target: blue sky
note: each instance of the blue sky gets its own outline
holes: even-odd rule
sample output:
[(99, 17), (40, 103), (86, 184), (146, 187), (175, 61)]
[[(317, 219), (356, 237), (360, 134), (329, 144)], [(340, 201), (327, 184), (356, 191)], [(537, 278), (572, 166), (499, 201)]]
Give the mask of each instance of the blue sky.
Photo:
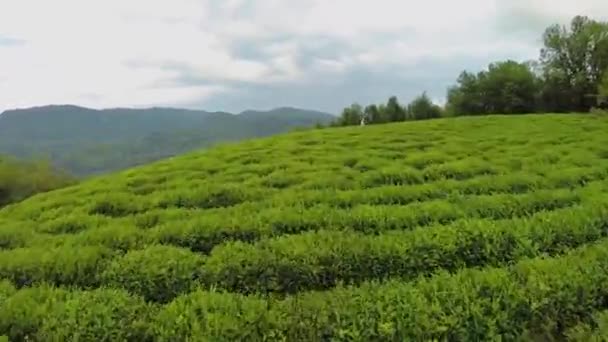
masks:
[(51, 1), (3, 0), (0, 15), (0, 110), (50, 104), (76, 104), (95, 108), (116, 107), (172, 106), (237, 112), (246, 109), (266, 109), (279, 106), (294, 106), (336, 112), (355, 101), (362, 103), (381, 102), (394, 94), (404, 102), (425, 91), (435, 100), (442, 102), (447, 88), (463, 69), (479, 70), (492, 61), (506, 59), (526, 60), (538, 57), (542, 32), (551, 23), (567, 23), (572, 16), (582, 14), (598, 19), (608, 19), (608, 2), (601, 0), (428, 0), (420, 1), (398, 0), (159, 0), (55, 0)]

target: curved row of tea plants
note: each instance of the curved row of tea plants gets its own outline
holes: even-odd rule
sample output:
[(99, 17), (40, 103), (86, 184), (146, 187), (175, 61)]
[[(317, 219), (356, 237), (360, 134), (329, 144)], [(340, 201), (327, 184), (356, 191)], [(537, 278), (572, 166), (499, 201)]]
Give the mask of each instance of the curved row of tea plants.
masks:
[(343, 340), (438, 340), (543, 339), (579, 334), (584, 330), (577, 324), (591, 320), (595, 310), (606, 309), (608, 270), (608, 239), (591, 246), (587, 246), (562, 257), (531, 259), (507, 268), (491, 268), (480, 270), (465, 270), (452, 274), (444, 273), (409, 283), (397, 281), (363, 283), (356, 287), (342, 287), (324, 292), (312, 292), (277, 300), (234, 294), (196, 290), (162, 306), (147, 303), (139, 297), (120, 290), (102, 289), (87, 291), (56, 288), (45, 285), (17, 290), (7, 281), (0, 283), (0, 332), (13, 340), (63, 340), (76, 338), (87, 340), (128, 340), (135, 341), (162, 340), (295, 340), (318, 341), (330, 339)]

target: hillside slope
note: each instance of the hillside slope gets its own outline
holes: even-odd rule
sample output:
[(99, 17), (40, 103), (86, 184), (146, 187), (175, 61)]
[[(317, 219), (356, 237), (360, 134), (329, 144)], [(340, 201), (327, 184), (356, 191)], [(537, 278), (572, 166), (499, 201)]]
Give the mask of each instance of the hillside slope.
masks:
[(122, 169), (208, 146), (220, 141), (233, 141), (276, 134), (301, 126), (311, 126), (318, 122), (328, 123), (334, 117), (326, 113), (294, 108), (278, 108), (273, 110), (256, 112), (247, 111), (237, 115), (221, 112), (209, 112), (170, 108), (130, 109), (119, 108), (115, 109), (97, 110), (68, 105), (60, 105), (7, 111), (0, 115), (0, 153), (18, 157), (47, 156), (58, 166), (78, 175), (87, 175)]
[(307, 131), (219, 146), (204, 152), (190, 153), (112, 175), (102, 176), (71, 187), (39, 195), (0, 210), (0, 331), (12, 340), (69, 340), (77, 335), (95, 341), (110, 336), (115, 340), (223, 340), (351, 341), (560, 339), (569, 334), (593, 333), (593, 318), (606, 316), (608, 292), (608, 172), (608, 119), (597, 116), (551, 114), (448, 119), (384, 125)]

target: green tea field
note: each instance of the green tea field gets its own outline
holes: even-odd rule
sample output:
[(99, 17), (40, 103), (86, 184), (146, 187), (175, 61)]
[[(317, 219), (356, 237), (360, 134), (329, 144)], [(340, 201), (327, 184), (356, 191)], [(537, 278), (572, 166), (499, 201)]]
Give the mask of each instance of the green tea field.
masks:
[(596, 115), (547, 114), (507, 116), (465, 117), (359, 127), (318, 129), (218, 146), (207, 151), (180, 156), (115, 174), (96, 177), (80, 184), (42, 194), (0, 210), (0, 335), (14, 341), (423, 341), (602, 340), (608, 337), (608, 117)]

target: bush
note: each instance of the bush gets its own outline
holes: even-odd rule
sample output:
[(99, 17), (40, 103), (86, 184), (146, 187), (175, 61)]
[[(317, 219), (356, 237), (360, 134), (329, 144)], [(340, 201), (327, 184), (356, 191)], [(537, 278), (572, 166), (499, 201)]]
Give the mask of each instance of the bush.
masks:
[(15, 293), (3, 302), (0, 307), (0, 333), (8, 336), (11, 341), (17, 341), (38, 340), (37, 335), (45, 319), (53, 312), (55, 307), (59, 305), (73, 294), (63, 289), (58, 289), (44, 285), (39, 287), (35, 287), (23, 289)]
[(335, 286), (339, 283), (359, 283), (366, 280), (396, 277), (409, 280), (441, 270), (455, 271), (464, 267), (499, 266), (528, 257), (538, 256), (543, 254), (558, 255), (568, 250), (607, 236), (605, 223), (608, 219), (608, 207), (598, 206), (587, 209), (578, 207), (539, 214), (533, 217), (491, 222), (484, 220), (471, 220), (461, 221), (449, 226), (440, 226), (408, 231), (390, 231), (378, 236), (373, 236), (337, 231), (319, 231), (264, 240), (254, 244), (236, 242), (223, 244), (213, 250), (206, 262), (205, 282), (232, 291), (247, 293), (295, 293), (307, 290), (322, 290)]
[(71, 185), (75, 183), (74, 179), (70, 176), (55, 169), (48, 163), (40, 161), (19, 161), (10, 159), (6, 157), (0, 157), (0, 207), (12, 203), (20, 201), (35, 194), (57, 189)]
[(134, 297), (124, 291), (112, 289), (99, 289), (93, 291), (77, 292), (58, 305), (54, 305), (46, 314), (36, 335), (37, 339), (41, 341), (71, 341), (75, 340), (88, 341), (153, 341), (149, 333), (149, 323), (155, 312), (155, 308), (147, 304), (140, 298)]
[(194, 289), (200, 281), (204, 258), (186, 249), (157, 245), (148, 247), (139, 251), (131, 251), (122, 257), (113, 261), (100, 277), (104, 280), (104, 284), (118, 288), (123, 288), (134, 294), (143, 296), (146, 300), (163, 303), (168, 301), (180, 294)]
[(19, 287), (27, 286), (44, 282), (59, 285), (89, 287), (99, 285), (98, 275), (104, 268), (107, 262), (113, 255), (111, 251), (106, 248), (98, 246), (84, 247), (58, 247), (52, 248), (42, 247), (20, 248), (0, 252), (0, 278), (10, 280)]
[(176, 207), (179, 208), (194, 208), (205, 209), (229, 207), (242, 203), (255, 196), (236, 186), (211, 186), (207, 185), (203, 187), (169, 193), (167, 197), (160, 200), (158, 206), (162, 208)]
[(237, 295), (200, 291), (180, 297), (162, 309), (153, 324), (154, 336), (155, 340), (196, 341), (208, 340), (217, 341), (266, 341), (283, 340), (280, 335), (276, 335), (272, 333), (281, 323), (281, 314), (270, 311), (267, 301), (259, 299)]
[(22, 247), (26, 246), (28, 242), (32, 240), (34, 234), (32, 228), (22, 222), (18, 221), (2, 221), (0, 224), (0, 250), (5, 249), (10, 249)]

